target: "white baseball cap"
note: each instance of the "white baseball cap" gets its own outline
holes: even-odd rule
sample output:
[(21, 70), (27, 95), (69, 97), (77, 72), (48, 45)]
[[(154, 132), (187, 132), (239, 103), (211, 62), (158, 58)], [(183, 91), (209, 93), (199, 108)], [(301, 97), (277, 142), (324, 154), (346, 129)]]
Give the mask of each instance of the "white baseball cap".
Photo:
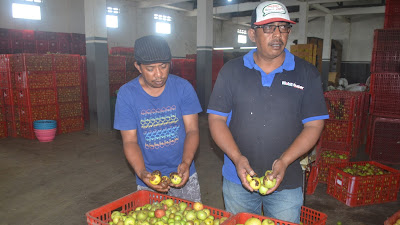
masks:
[(257, 25), (261, 25), (270, 23), (275, 22), (288, 22), (294, 24), (296, 24), (296, 22), (290, 20), (289, 14), (285, 5), (277, 1), (266, 1), (264, 2), (259, 4), (253, 12), (251, 22), (251, 26)]

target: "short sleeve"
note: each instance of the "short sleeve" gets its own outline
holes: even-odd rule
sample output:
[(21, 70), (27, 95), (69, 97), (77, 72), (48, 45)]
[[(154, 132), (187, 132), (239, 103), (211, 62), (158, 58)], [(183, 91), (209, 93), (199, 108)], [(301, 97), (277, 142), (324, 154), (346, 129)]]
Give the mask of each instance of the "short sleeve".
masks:
[(133, 130), (137, 129), (137, 125), (133, 108), (134, 107), (131, 102), (128, 98), (129, 94), (128, 90), (125, 88), (121, 88), (119, 92), (118, 92), (116, 104), (115, 109), (114, 125), (114, 129), (121, 130)]
[(302, 104), (302, 120), (303, 124), (315, 120), (328, 119), (329, 117), (323, 93), (322, 84), (321, 79), (319, 73), (316, 68), (310, 67), (308, 71), (310, 79), (309, 80), (307, 86), (305, 90), (303, 99)]
[(227, 66), (224, 66), (221, 70), (218, 76), (216, 81), (212, 92), (210, 98), (207, 111), (209, 113), (221, 115), (226, 116), (231, 112), (232, 108), (232, 93), (230, 87), (230, 80), (228, 79), (227, 72)]
[(183, 84), (184, 86), (182, 96), (182, 103), (181, 105), (182, 115), (188, 115), (200, 113), (202, 110), (197, 94), (194, 89), (192, 85), (186, 80), (184, 80)]

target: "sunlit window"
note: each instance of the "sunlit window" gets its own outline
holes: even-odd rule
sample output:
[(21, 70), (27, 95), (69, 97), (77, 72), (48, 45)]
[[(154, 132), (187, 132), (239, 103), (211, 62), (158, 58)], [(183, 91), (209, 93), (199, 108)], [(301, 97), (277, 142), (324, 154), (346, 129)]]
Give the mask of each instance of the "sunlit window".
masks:
[(120, 9), (115, 7), (107, 7), (106, 24), (107, 27), (110, 28), (118, 28), (118, 14), (120, 13)]
[(158, 14), (154, 14), (154, 19), (157, 20), (156, 23), (156, 32), (162, 34), (171, 34), (171, 23), (170, 23), (172, 20), (171, 16), (169, 16)]
[(238, 43), (245, 44), (247, 43), (247, 31), (243, 29), (237, 29), (238, 37)]
[(13, 18), (17, 18), (35, 20), (41, 20), (41, 8), (40, 3), (42, 3), (42, 0), (26, 0), (24, 1), (18, 1), (18, 3), (12, 3), (12, 14)]

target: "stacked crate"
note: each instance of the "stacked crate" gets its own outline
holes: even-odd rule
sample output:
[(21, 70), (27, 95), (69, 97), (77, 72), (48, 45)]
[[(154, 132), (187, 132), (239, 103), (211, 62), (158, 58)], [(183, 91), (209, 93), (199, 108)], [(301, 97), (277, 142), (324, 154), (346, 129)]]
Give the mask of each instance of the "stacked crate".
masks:
[(9, 115), (14, 115), (13, 112), (12, 101), (8, 101), (11, 99), (9, 95), (11, 92), (10, 80), (10, 76), (8, 62), (8, 58), (4, 55), (0, 55), (0, 138), (4, 138), (8, 136), (7, 119), (7, 112), (8, 112), (12, 113)]
[(15, 83), (14, 91), (15, 89), (14, 110), (16, 113), (14, 119), (16, 126), (16, 134), (24, 138), (33, 139), (35, 138), (33, 127), (33, 121), (38, 120), (57, 120), (58, 116), (56, 82), (52, 68), (52, 55), (20, 54), (16, 54), (12, 55), (8, 55), (11, 75)]
[(76, 54), (85, 55), (86, 51), (85, 34), (69, 33), (63, 33), (49, 32), (29, 30), (24, 30), (8, 29), (0, 28), (0, 54), (36, 53), (39, 54), (53, 53)]
[(109, 75), (110, 96), (116, 96), (117, 92), (117, 91), (122, 85), (126, 83), (126, 57), (124, 56), (120, 56), (110, 55), (108, 56), (109, 74)]
[(136, 68), (134, 64), (135, 62), (135, 60), (133, 56), (126, 56), (126, 82), (128, 82), (134, 79), (140, 75), (140, 73)]
[(195, 89), (196, 87), (196, 59), (172, 59), (171, 64), (171, 74), (173, 74), (181, 77), (187, 80), (192, 84)]
[(58, 128), (57, 130), (58, 134), (67, 133), (82, 130), (84, 129), (82, 92), (81, 75), (81, 56), (77, 55), (67, 55), (55, 54), (53, 57), (53, 67), (55, 75), (57, 91), (57, 99), (59, 110), (59, 119), (57, 124)]
[(371, 64), (371, 78), (370, 91), (371, 99), (367, 141), (366, 148), (366, 152), (370, 155), (370, 159), (376, 161), (395, 164), (400, 163), (400, 147), (399, 143), (400, 131), (400, 52), (400, 18), (399, 14), (400, 10), (400, 2), (392, 0), (386, 2), (385, 23), (385, 29), (377, 29), (374, 33), (374, 43)]
[(82, 94), (83, 112), (83, 117), (84, 121), (88, 121), (89, 119), (89, 115), (88, 98), (88, 94), (87, 67), (86, 56), (81, 56), (81, 86)]
[(134, 48), (132, 47), (111, 47), (109, 53), (111, 55), (120, 55), (129, 56), (133, 56), (134, 52)]

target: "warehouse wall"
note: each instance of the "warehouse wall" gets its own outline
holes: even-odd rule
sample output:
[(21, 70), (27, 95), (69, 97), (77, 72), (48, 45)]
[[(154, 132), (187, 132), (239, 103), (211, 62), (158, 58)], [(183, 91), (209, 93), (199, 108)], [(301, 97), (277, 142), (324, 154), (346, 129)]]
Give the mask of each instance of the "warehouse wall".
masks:
[(45, 1), (42, 10), (42, 20), (38, 21), (21, 19), (16, 19), (12, 18), (12, 1), (8, 0), (0, 0), (0, 28), (15, 29), (23, 29), (43, 31), (54, 32), (77, 33), (85, 33), (84, 22), (84, 0), (57, 0)]

